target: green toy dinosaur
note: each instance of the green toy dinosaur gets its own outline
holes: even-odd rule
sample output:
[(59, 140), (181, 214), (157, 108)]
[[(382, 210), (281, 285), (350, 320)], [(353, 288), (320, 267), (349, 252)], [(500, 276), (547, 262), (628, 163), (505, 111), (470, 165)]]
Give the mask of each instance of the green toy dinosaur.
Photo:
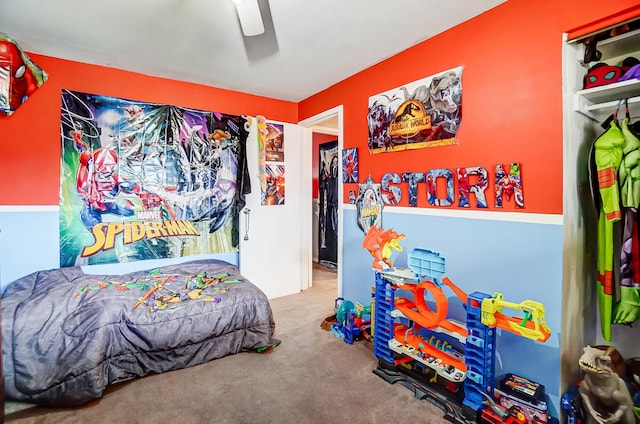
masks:
[(587, 345), (583, 350), (583, 354), (579, 360), (579, 365), (585, 373), (584, 378), (579, 387), (579, 391), (583, 404), (586, 409), (586, 424), (611, 424), (615, 423), (626, 424), (635, 424), (632, 399), (624, 380), (611, 368), (612, 360), (610, 354), (614, 351), (613, 346), (604, 351)]

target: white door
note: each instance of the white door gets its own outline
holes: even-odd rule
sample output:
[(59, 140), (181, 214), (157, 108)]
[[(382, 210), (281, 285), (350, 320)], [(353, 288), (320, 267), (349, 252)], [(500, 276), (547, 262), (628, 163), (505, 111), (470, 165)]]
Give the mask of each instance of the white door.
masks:
[(311, 136), (311, 131), (298, 125), (278, 122), (284, 128), (284, 177), (285, 181), (284, 204), (274, 205), (262, 205), (258, 158), (258, 144), (256, 119), (252, 119), (252, 127), (247, 143), (247, 157), (251, 182), (251, 193), (246, 196), (246, 206), (240, 213), (240, 248), (239, 265), (242, 274), (265, 292), (270, 299), (296, 293), (310, 286), (312, 268), (310, 231), (311, 223), (311, 185), (310, 172), (306, 172), (311, 163), (310, 143), (302, 142)]

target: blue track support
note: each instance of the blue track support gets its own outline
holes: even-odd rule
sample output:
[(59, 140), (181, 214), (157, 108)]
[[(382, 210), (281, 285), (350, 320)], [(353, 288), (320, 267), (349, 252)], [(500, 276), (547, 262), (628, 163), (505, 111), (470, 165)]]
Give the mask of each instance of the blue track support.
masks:
[(376, 283), (375, 293), (374, 324), (374, 354), (376, 358), (384, 360), (390, 363), (394, 362), (391, 350), (388, 343), (394, 336), (393, 330), (394, 320), (390, 313), (395, 309), (394, 303), (395, 287), (384, 279), (378, 271), (375, 275)]
[(465, 397), (463, 403), (467, 407), (477, 411), (483, 408), (482, 402), (484, 398), (482, 392), (492, 396), (495, 382), (495, 351), (496, 335), (495, 328), (486, 326), (481, 321), (481, 310), (482, 300), (491, 296), (477, 291), (468, 296), (467, 305), (467, 324), (468, 335), (465, 347), (465, 360), (467, 367), (467, 374), (464, 384)]

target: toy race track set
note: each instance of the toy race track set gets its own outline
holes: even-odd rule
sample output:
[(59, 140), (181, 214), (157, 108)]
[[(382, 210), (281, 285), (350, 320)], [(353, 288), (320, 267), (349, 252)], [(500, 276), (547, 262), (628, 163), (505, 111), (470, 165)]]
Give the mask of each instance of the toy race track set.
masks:
[[(479, 292), (466, 293), (445, 276), (445, 259), (435, 252), (417, 247), (408, 256), (408, 269), (390, 267), (389, 250), (374, 256), (375, 285), (371, 311), (373, 334), (373, 352), (379, 363), (374, 373), (391, 384), (399, 384), (413, 391), (417, 399), (426, 400), (440, 408), (449, 421), (464, 424), (479, 423), (538, 424), (557, 423), (557, 418), (550, 416), (544, 386), (526, 378), (512, 374), (506, 374), (496, 388), (496, 330), (500, 329), (539, 343), (547, 342), (551, 334), (545, 320), (545, 307), (540, 303), (528, 299), (520, 303), (507, 302), (499, 292), (492, 295)], [(444, 289), (452, 292), (462, 303), (466, 312), (465, 322), (448, 317), (448, 299)], [(362, 245), (370, 250), (383, 250), (383, 241), (373, 247)], [(508, 309), (514, 311), (515, 316), (507, 313)]]

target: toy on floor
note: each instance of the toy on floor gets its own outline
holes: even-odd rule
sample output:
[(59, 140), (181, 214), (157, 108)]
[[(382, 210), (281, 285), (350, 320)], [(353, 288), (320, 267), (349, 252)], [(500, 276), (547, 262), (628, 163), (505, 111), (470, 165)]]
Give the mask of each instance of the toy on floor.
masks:
[(637, 423), (640, 423), (640, 357), (636, 357), (634, 358), (630, 358), (625, 361), (625, 369), (629, 387), (632, 395), (634, 413), (635, 413)]
[(582, 402), (578, 392), (579, 386), (576, 385), (563, 394), (561, 398), (561, 407), (566, 417), (566, 424), (582, 424), (584, 420)]
[(580, 368), (586, 373), (579, 387), (579, 393), (586, 411), (585, 418), (586, 424), (607, 424), (611, 423), (630, 424), (636, 424), (631, 396), (625, 382), (612, 368), (612, 352), (616, 349), (611, 346), (606, 351), (590, 346), (586, 346), (579, 360)]
[[(403, 281), (401, 285), (402, 293), (411, 294), (410, 298), (403, 295), (397, 295), (394, 300), (396, 310), (412, 323), (411, 329), (405, 325), (396, 323), (393, 330), (394, 340), (389, 342), (390, 348), (398, 353), (410, 356), (414, 359), (423, 362), (440, 376), (454, 383), (461, 383), (465, 378), (467, 368), (463, 354), (448, 344), (443, 337), (450, 337), (465, 345), (470, 334), (465, 323), (449, 317), (449, 298), (445, 292), (447, 288), (466, 306), (469, 302), (469, 296), (448, 278), (444, 274), (444, 259), (438, 253), (422, 249), (414, 249), (411, 254), (410, 266), (419, 282)], [(518, 304), (505, 301), (501, 292), (491, 296), (486, 296), (475, 304), (481, 312), (481, 324), (487, 327), (503, 329), (517, 335), (544, 343), (550, 336), (550, 330), (546, 325), (544, 315), (545, 309), (542, 303), (526, 300)], [(505, 312), (506, 307), (520, 311), (522, 316), (508, 316)], [(434, 306), (427, 304), (427, 299), (433, 299)], [(428, 332), (426, 338), (422, 328)], [(383, 270), (385, 276), (390, 275)], [(466, 349), (472, 351), (473, 347)]]
[(331, 325), (331, 330), (336, 337), (343, 339), (345, 343), (351, 344), (355, 341), (363, 338), (369, 340), (369, 330), (371, 323), (371, 307), (365, 307), (358, 302), (354, 303), (339, 297), (336, 301), (337, 308), (336, 315), (336, 322)]
[[(496, 333), (498, 328), (519, 336), (543, 343), (548, 340), (551, 333), (545, 322), (545, 308), (541, 303), (528, 300), (518, 303), (507, 302), (499, 292), (491, 295), (479, 292), (466, 293), (446, 277), (445, 259), (438, 252), (417, 248), (408, 257), (409, 269), (395, 268), (384, 270), (375, 269), (376, 284), (373, 303), (375, 331), (373, 342), (374, 354), (378, 360), (378, 366), (374, 373), (391, 384), (398, 383), (414, 391), (418, 399), (425, 399), (441, 408), (449, 420), (463, 424), (482, 422), (520, 424), (551, 422), (546, 400), (535, 405), (539, 410), (531, 411), (513, 402), (507, 406), (500, 397), (500, 405), (495, 405), (494, 397), (496, 353)], [(445, 290), (454, 292), (453, 300), (462, 303), (466, 317), (465, 322), (457, 321), (455, 312), (449, 313), (450, 299)], [(521, 316), (509, 316), (503, 311), (507, 308), (515, 309)], [(493, 402), (493, 407), (485, 401), (488, 394)], [(539, 420), (534, 414), (543, 414)], [(537, 383), (535, 387), (545, 387)]]
[(507, 408), (496, 404), (490, 396), (483, 392), (482, 393), (486, 400), (482, 402), (487, 408), (484, 409), (481, 414), (481, 418), (488, 423), (495, 424), (527, 424), (531, 423), (531, 420), (527, 418), (523, 412), (516, 406), (514, 405)]
[(550, 422), (548, 413), (549, 409), (547, 399), (545, 386), (522, 376), (511, 373), (507, 373), (500, 381), (499, 386), (494, 388), (494, 398), (499, 405), (506, 409), (515, 406), (531, 421), (540, 424), (546, 424)]

